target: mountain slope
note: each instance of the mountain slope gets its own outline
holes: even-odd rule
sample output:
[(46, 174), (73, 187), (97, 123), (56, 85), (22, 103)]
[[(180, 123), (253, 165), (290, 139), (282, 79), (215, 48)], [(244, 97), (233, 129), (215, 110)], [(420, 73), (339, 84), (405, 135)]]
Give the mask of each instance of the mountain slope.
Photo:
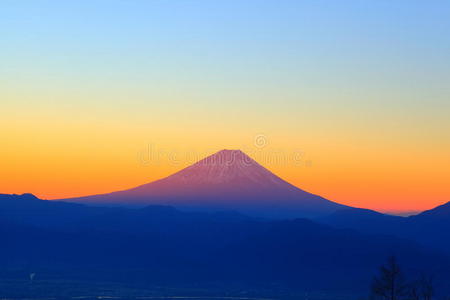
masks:
[(347, 207), (301, 190), (278, 177), (239, 150), (222, 150), (168, 177), (124, 191), (78, 198), (63, 199), (67, 201), (91, 204), (95, 203), (110, 204), (138, 205), (159, 204), (171, 205), (181, 208), (197, 209), (236, 210), (248, 214), (266, 217), (308, 217), (324, 215)]
[(436, 220), (441, 220), (448, 221), (450, 224), (450, 202), (438, 206), (432, 209), (428, 210), (425, 211), (421, 213), (410, 217), (411, 219), (430, 220), (432, 219), (438, 221)]
[(365, 233), (376, 234), (392, 234), (399, 233), (403, 229), (403, 225), (406, 225), (407, 218), (403, 217), (384, 214), (368, 209), (354, 208), (350, 208), (337, 211), (325, 217), (316, 218), (315, 221), (329, 225), (337, 228), (348, 229), (355, 229)]
[(407, 217), (393, 216), (383, 214), (368, 210), (358, 209), (347, 209), (338, 211), (328, 216), (317, 218), (315, 220), (338, 228), (347, 229), (354, 229), (364, 233), (377, 234), (389, 234), (417, 241), (426, 246), (435, 248), (450, 254), (450, 202), (423, 212), (417, 215)]
[(417, 215), (408, 217), (407, 219), (408, 227), (404, 230), (405, 236), (409, 235), (410, 236), (418, 237), (419, 240), (425, 244), (441, 249), (446, 249), (449, 254), (450, 252), (450, 202), (436, 207), (430, 210), (425, 211)]

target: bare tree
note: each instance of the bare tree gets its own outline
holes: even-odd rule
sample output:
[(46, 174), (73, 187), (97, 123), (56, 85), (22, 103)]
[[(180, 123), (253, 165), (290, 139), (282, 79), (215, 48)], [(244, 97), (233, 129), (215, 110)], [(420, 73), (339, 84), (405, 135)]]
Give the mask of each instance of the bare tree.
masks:
[(421, 293), (418, 282), (415, 282), (411, 284), (409, 294), (409, 298), (412, 300), (421, 300)]
[(388, 259), (387, 263), (380, 268), (380, 276), (373, 278), (372, 289), (372, 294), (375, 298), (379, 298), (389, 300), (394, 300), (405, 299), (408, 293), (408, 289), (406, 284), (405, 284), (401, 270), (394, 256), (393, 256)]
[(422, 274), (419, 280), (417, 280), (410, 284), (409, 291), (409, 298), (412, 300), (432, 300), (432, 299), (434, 295), (434, 288), (433, 277), (428, 275)]
[(422, 274), (420, 281), (421, 295), (422, 293), (423, 300), (431, 300), (434, 295), (434, 289), (433, 278), (432, 276), (428, 276), (424, 274)]

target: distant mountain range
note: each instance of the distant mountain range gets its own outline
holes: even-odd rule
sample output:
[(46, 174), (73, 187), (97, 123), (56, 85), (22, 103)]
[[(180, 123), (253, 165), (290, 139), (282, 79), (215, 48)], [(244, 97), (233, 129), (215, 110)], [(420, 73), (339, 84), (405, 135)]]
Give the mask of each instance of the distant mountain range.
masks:
[(424, 245), (450, 253), (450, 202), (449, 202), (433, 209), (425, 211), (416, 215), (404, 217), (388, 215), (365, 209), (346, 209), (337, 211), (328, 216), (317, 218), (316, 221), (330, 225), (337, 228), (346, 229), (354, 229), (363, 233), (376, 234), (388, 234), (410, 239), (419, 242)]
[[(226, 287), (237, 283), (242, 287), (275, 286), (279, 289), (336, 289), (360, 292), (366, 291), (374, 271), (389, 255), (396, 255), (409, 275), (424, 272), (435, 275), (445, 291), (450, 292), (450, 202), (411, 217), (392, 216), (365, 209), (348, 207), (301, 190), (276, 176), (239, 150), (223, 150), (196, 163), (166, 178), (128, 190), (106, 194), (55, 201), (41, 200), (31, 194), (15, 195), (0, 195), (0, 279), (22, 278), (31, 272), (38, 272), (44, 278), (107, 280), (130, 283), (204, 286), (210, 283)], [(21, 287), (18, 294), (1, 294), (10, 297), (29, 297)]]
[(203, 286), (214, 283), (226, 286), (238, 283), (242, 287), (269, 286), (286, 289), (336, 289), (365, 293), (373, 274), (388, 255), (397, 255), (408, 274), (413, 274), (423, 271), (431, 272), (444, 279), (450, 278), (450, 258), (441, 252), (429, 249), (412, 240), (403, 239), (391, 235), (362, 233), (355, 230), (344, 230), (305, 219), (271, 221), (256, 219), (234, 212), (183, 212), (172, 207), (151, 205), (143, 208), (95, 207), (78, 204), (41, 200), (29, 194), (21, 195), (0, 195), (0, 239), (3, 243), (0, 249), (0, 276), (26, 276), (31, 272), (37, 272), (41, 278), (87, 278), (91, 280), (109, 280), (122, 282), (178, 286)]
[(136, 205), (143, 206), (151, 204), (161, 204), (174, 206), (178, 208), (200, 210), (236, 210), (243, 213), (254, 216), (274, 218), (299, 217), (314, 217), (327, 215), (335, 211), (350, 207), (333, 202), (295, 187), (272, 173), (241, 151), (237, 150), (222, 150), (168, 177), (127, 190), (105, 194), (62, 200), (67, 201), (88, 204), (103, 204)]

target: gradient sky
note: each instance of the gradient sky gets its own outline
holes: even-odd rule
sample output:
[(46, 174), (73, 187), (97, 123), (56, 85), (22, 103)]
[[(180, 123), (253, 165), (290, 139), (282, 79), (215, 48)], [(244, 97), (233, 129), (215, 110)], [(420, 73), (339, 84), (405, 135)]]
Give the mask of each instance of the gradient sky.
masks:
[[(128, 188), (166, 176), (192, 162), (185, 153), (196, 153), (197, 157), (222, 149), (242, 149), (278, 175), (301, 188), (344, 204), (387, 211), (406, 211), (427, 209), (450, 200), (450, 3), (446, 1), (383, 0), (371, 1), (187, 1), (95, 1), (40, 1), (2, 0), (0, 4), (0, 139), (0, 193), (32, 193), (44, 198), (52, 199), (107, 192)], [(264, 154), (276, 153), (287, 158), (300, 151), (302, 161), (271, 162)], [(142, 157), (148, 150), (165, 154), (150, 162)], [(259, 148), (254, 145), (254, 138), (262, 134), (267, 144)]]

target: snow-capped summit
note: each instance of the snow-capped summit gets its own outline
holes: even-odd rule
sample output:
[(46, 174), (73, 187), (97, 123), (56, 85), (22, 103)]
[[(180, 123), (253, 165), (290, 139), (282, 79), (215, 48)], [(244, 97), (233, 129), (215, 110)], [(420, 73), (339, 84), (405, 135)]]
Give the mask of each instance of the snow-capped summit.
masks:
[(192, 165), (166, 178), (167, 181), (171, 181), (175, 183), (179, 183), (196, 185), (201, 184), (223, 184), (230, 183), (240, 185), (246, 184), (253, 185), (258, 185), (262, 188), (273, 186), (282, 186), (287, 183), (260, 165), (246, 154), (239, 150), (223, 150), (207, 157)]
[(174, 174), (162, 179), (127, 190), (106, 194), (70, 199), (66, 199), (74, 202), (91, 203), (103, 203), (131, 205), (166, 204), (182, 208), (199, 209), (211, 209), (218, 210), (231, 209), (254, 215), (274, 217), (283, 217), (290, 216), (294, 217), (313, 216), (331, 213), (345, 206), (332, 202), (321, 197), (304, 191), (288, 183), (265, 168), (240, 150), (221, 150)]

